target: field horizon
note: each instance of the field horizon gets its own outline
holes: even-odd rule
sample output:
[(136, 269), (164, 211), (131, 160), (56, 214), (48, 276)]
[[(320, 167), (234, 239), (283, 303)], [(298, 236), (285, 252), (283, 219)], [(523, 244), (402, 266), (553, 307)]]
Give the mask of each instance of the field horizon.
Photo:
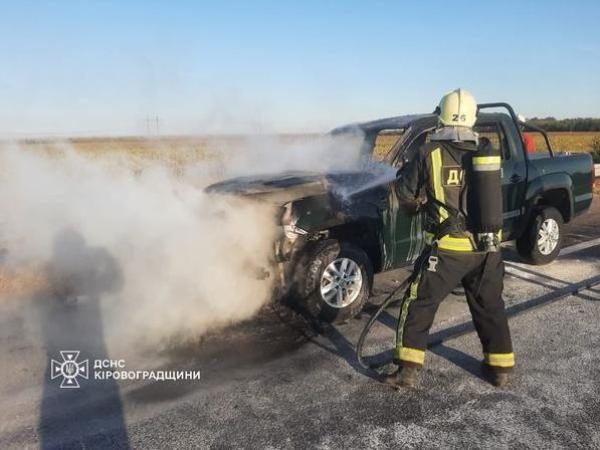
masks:
[[(288, 133), (284, 134), (241, 134), (217, 135), (128, 136), (43, 138), (12, 140), (0, 140), (0, 145), (16, 145), (21, 149), (46, 152), (52, 155), (62, 154), (66, 149), (71, 149), (80, 154), (93, 158), (108, 156), (124, 156), (142, 160), (160, 161), (171, 167), (178, 168), (217, 157), (221, 152), (235, 150), (237, 146), (243, 148), (254, 139), (266, 139), (274, 149), (280, 143), (282, 146), (316, 138), (321, 135), (316, 133), (307, 133), (297, 134)], [(600, 140), (600, 132), (548, 132), (555, 152), (592, 152)], [(382, 136), (377, 145), (376, 154), (385, 154), (398, 137)], [(546, 145), (540, 133), (533, 133), (534, 138), (538, 151), (545, 151)]]

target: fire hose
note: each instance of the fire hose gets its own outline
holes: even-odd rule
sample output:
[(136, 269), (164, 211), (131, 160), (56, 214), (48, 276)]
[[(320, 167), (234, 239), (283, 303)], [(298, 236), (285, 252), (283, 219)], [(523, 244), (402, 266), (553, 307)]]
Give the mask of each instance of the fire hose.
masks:
[(372, 369), (376, 369), (382, 366), (383, 364), (376, 363), (372, 364), (368, 364), (364, 359), (362, 353), (364, 344), (367, 337), (378, 318), (382, 313), (392, 302), (396, 300), (396, 296), (399, 292), (404, 291), (409, 284), (413, 277), (410, 276), (397, 287), (386, 297), (377, 310), (371, 317), (362, 331), (356, 346), (356, 353), (359, 364), (365, 369), (369, 370)]

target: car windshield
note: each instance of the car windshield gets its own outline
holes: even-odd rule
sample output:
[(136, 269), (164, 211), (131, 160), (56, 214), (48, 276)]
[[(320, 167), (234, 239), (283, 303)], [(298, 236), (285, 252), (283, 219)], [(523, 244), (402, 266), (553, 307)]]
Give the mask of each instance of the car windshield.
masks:
[(394, 145), (390, 150), (387, 155), (385, 160), (386, 164), (395, 165), (398, 160), (405, 151), (407, 146), (413, 138), (413, 127), (411, 126), (406, 128), (405, 127), (402, 137)]
[(401, 144), (406, 134), (407, 128), (399, 128), (395, 129), (385, 129), (380, 131), (375, 135), (371, 153), (372, 160), (380, 162), (391, 162), (396, 151)]

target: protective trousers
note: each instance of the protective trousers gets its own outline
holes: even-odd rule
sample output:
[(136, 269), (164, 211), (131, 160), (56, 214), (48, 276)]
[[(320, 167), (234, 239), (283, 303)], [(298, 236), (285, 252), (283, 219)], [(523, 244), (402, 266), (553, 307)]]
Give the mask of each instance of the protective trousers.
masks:
[(395, 359), (404, 364), (423, 366), (429, 331), (439, 305), (446, 296), (461, 282), (465, 290), (467, 300), (474, 324), (483, 348), (484, 362), (497, 371), (510, 371), (515, 363), (510, 334), (502, 297), (504, 266), (500, 252), (483, 253), (435, 250), (428, 246), (416, 261), (411, 282), (402, 302), (398, 324)]

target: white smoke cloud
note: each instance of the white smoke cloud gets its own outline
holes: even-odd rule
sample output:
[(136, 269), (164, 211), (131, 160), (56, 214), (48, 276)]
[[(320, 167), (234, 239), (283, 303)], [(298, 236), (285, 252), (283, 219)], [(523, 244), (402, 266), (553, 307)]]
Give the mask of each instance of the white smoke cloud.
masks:
[[(302, 171), (315, 172), (351, 170), (356, 169), (361, 162), (360, 158), (362, 135), (358, 134), (330, 135), (315, 135), (311, 137), (296, 138), (290, 137), (286, 138), (273, 135), (258, 135), (245, 138), (239, 141), (231, 141), (223, 144), (215, 143), (209, 146), (219, 148), (220, 159), (225, 165), (223, 173), (228, 176), (275, 173), (283, 171)], [(201, 165), (202, 169), (207, 165)]]
[(211, 328), (249, 317), (268, 299), (272, 283), (255, 278), (256, 267), (268, 267), (271, 247), (276, 231), (273, 212), (266, 205), (251, 205), (235, 199), (210, 198), (197, 188), (173, 176), (162, 166), (149, 167), (136, 177), (117, 160), (92, 161), (69, 151), (62, 158), (50, 158), (15, 148), (1, 152), (0, 203), (3, 211), (2, 242), (9, 252), (8, 264), (15, 266), (33, 262), (49, 271), (54, 290), (62, 290), (61, 284), (71, 284), (72, 294), (96, 295), (100, 297), (108, 331), (146, 339), (199, 334)]
[(251, 317), (272, 297), (273, 277), (266, 280), (256, 277), (260, 269), (270, 267), (274, 240), (279, 232), (275, 208), (271, 205), (205, 194), (201, 187), (215, 180), (215, 167), (220, 178), (235, 175), (296, 170), (320, 171), (355, 166), (358, 152), (357, 141), (337, 140), (327, 137), (282, 146), (277, 139), (255, 139), (223, 150), (220, 159), (193, 165), (177, 176), (161, 162), (135, 161), (125, 153), (93, 158), (82, 156), (64, 144), (57, 156), (8, 144), (0, 148), (0, 205), (3, 217), (0, 229), (0, 244), (9, 251), (5, 266), (16, 268), (33, 265), (49, 279), (51, 294), (64, 300), (74, 296), (79, 301), (100, 301), (106, 337), (126, 343), (141, 341), (151, 345), (165, 340), (194, 338), (209, 330)]

